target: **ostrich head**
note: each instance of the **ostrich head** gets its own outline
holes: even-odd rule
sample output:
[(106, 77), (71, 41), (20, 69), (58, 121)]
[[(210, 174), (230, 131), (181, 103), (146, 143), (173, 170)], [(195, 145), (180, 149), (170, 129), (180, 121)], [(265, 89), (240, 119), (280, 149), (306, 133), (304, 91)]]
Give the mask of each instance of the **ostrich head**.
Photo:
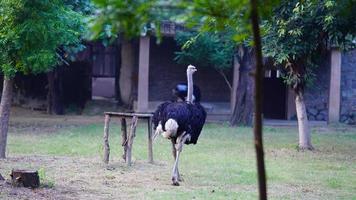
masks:
[(187, 68), (187, 75), (193, 75), (193, 73), (197, 71), (196, 67), (192, 65), (189, 65)]

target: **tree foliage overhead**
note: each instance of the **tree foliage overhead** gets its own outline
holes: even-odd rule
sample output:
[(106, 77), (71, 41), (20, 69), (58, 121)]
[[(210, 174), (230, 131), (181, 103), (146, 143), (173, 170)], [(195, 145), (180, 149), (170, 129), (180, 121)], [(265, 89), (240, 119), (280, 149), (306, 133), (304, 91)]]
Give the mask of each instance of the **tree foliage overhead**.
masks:
[(63, 2), (67, 5), (71, 6), (74, 11), (79, 12), (83, 14), (88, 15), (93, 14), (95, 8), (91, 0), (63, 0)]
[(181, 5), (182, 0), (109, 0), (92, 0), (96, 8), (96, 12), (93, 17), (90, 24), (93, 33), (92, 38), (109, 39), (113, 40), (120, 34), (126, 39), (131, 39), (152, 32), (155, 34), (160, 42), (160, 26), (162, 21), (170, 21), (178, 23), (184, 23), (185, 19), (187, 8)]
[[(232, 31), (233, 40), (239, 43), (246, 42), (247, 39), (250, 43), (251, 41), (252, 30), (250, 20), (250, 0), (222, 0), (218, 1), (204, 0), (181, 0), (181, 6), (187, 7), (185, 15), (185, 22), (188, 26), (193, 27), (198, 27), (200, 31)], [(279, 3), (279, 0), (263, 0), (259, 5), (260, 17), (263, 19), (267, 19), (271, 17), (271, 12), (273, 7)]]
[(153, 18), (152, 12), (150, 12), (156, 0), (133, 0), (129, 1), (125, 0), (114, 0), (110, 1), (104, 0), (93, 0), (94, 4), (96, 5), (97, 11), (93, 18), (91, 23), (93, 34), (93, 38), (103, 38), (107, 37), (112, 38), (116, 38), (119, 33), (122, 33), (125, 38), (130, 39), (139, 36), (147, 31), (147, 29), (151, 29), (151, 22)]
[(263, 50), (266, 55), (272, 58), (276, 64), (283, 66), (286, 70), (285, 78), (287, 83), (297, 90), (303, 89), (304, 85), (312, 80), (313, 74), (313, 68), (317, 63), (318, 57), (321, 52), (332, 47), (338, 47), (342, 49), (350, 49), (355, 45), (351, 42), (354, 40), (356, 31), (356, 0), (331, 0), (319, 1), (309, 0), (303, 1), (295, 0), (282, 1), (280, 6), (275, 9), (272, 19), (267, 22), (264, 26), (265, 30)]
[(233, 64), (233, 55), (234, 57), (235, 44), (232, 40), (231, 32), (218, 33), (216, 32), (204, 32), (200, 33), (194, 32), (179, 32), (176, 36), (177, 45), (181, 46), (181, 51), (175, 52), (176, 55), (175, 60), (180, 64), (188, 65), (191, 64), (198, 66), (205, 67), (213, 67), (224, 79), (228, 87), (232, 90), (232, 86), (225, 73), (226, 70), (232, 68)]
[(24, 73), (39, 73), (47, 71), (54, 67), (66, 59), (65, 47), (75, 46), (80, 44), (82, 35), (84, 30), (81, 13), (73, 11), (71, 7), (65, 4), (60, 0), (0, 0), (0, 67), (5, 76), (10, 77), (14, 76), (17, 72)]
[(233, 58), (235, 43), (231, 39), (231, 34), (227, 34), (207, 32), (203, 33), (185, 32), (179, 32), (176, 36), (176, 40), (178, 45), (182, 47), (180, 52), (175, 52), (176, 54), (175, 60), (181, 64), (192, 64), (207, 67), (212, 66), (217, 69), (228, 69), (232, 67), (233, 62)]

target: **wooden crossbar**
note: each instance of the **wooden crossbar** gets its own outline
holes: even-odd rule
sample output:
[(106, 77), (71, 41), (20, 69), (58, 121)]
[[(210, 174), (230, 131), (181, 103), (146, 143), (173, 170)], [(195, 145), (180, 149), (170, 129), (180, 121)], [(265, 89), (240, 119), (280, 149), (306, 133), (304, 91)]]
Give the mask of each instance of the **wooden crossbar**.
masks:
[(106, 112), (103, 114), (115, 117), (133, 117), (135, 116), (139, 118), (150, 118), (154, 115), (150, 113), (130, 113), (114, 112)]

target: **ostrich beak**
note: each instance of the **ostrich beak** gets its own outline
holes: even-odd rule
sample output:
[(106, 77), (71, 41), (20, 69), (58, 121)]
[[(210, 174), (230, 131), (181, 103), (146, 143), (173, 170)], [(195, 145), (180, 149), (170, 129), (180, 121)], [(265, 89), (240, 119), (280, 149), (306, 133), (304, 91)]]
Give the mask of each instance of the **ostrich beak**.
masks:
[(194, 72), (198, 71), (197, 70), (195, 66), (191, 65), (189, 65), (188, 68), (189, 69)]

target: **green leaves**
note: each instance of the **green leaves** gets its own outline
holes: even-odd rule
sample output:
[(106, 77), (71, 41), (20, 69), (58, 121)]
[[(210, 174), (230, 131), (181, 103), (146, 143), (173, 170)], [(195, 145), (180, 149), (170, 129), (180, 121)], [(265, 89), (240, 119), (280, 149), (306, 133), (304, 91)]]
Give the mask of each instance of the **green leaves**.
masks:
[(346, 50), (355, 45), (352, 42), (356, 35), (356, 14), (356, 0), (331, 0), (321, 1), (307, 0), (303, 1), (295, 0), (284, 0), (274, 11), (273, 17), (269, 20), (265, 22), (266, 30), (266, 34), (263, 39), (263, 50), (266, 56), (272, 57), (276, 65), (283, 66), (286, 70), (286, 82), (291, 85), (295, 85), (307, 83), (312, 81), (314, 76), (313, 70), (317, 64), (317, 59), (321, 52), (331, 47), (336, 46), (342, 49)]
[(192, 33), (182, 32), (176, 35), (176, 40), (178, 45), (182, 46), (181, 51), (177, 52), (175, 59), (178, 63), (183, 64), (193, 64), (201, 66), (209, 67), (213, 67), (219, 70), (227, 69), (232, 67), (234, 50), (235, 50), (235, 44), (232, 40), (231, 32), (217, 33), (208, 32), (200, 33)]
[(59, 0), (44, 1), (42, 0), (20, 0), (14, 1), (4, 0), (0, 0), (1, 9), (0, 18), (0, 66), (5, 76), (12, 77), (18, 72), (25, 73), (39, 73), (47, 71), (58, 64), (63, 60), (62, 55), (59, 50), (65, 48), (69, 48), (80, 44), (82, 35), (85, 30), (82, 19), (84, 18), (80, 13), (73, 11), (70, 7)]
[(117, 38), (118, 33), (122, 33), (126, 39), (130, 39), (139, 36), (140, 34), (144, 34), (148, 24), (153, 23), (154, 19), (153, 14), (151, 10), (156, 0), (113, 0), (109, 1), (97, 0), (92, 1), (96, 4), (98, 10), (96, 16), (93, 17), (90, 22), (90, 26), (92, 31), (91, 39), (104, 38)]

